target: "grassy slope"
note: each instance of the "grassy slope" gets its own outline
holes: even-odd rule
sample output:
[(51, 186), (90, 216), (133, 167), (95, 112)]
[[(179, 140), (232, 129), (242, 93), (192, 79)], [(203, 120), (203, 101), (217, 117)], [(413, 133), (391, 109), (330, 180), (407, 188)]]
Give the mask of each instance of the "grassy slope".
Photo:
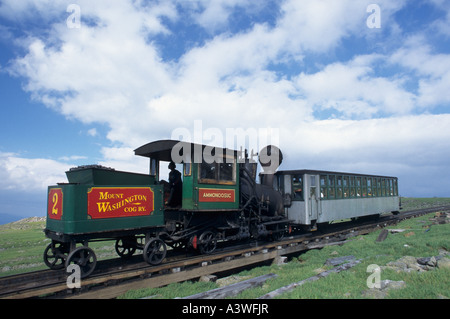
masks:
[[(47, 269), (47, 267), (44, 263), (43, 258), (43, 252), (51, 240), (45, 237), (43, 230), (45, 227), (45, 221), (33, 222), (29, 222), (25, 220), (4, 225), (0, 225), (0, 277), (10, 275), (38, 270)], [(90, 245), (94, 250), (99, 260), (117, 256), (114, 249), (114, 242), (100, 242)]]

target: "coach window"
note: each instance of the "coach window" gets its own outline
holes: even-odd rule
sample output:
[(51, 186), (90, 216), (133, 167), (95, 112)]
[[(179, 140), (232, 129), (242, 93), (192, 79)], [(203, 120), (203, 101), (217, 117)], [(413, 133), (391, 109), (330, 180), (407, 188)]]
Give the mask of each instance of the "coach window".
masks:
[(376, 178), (372, 178), (372, 196), (375, 197), (377, 196), (377, 180)]
[(313, 176), (310, 176), (309, 195), (311, 197), (309, 197), (310, 199), (314, 198), (318, 198), (316, 196), (316, 176), (312, 175)]
[(299, 200), (303, 200), (303, 184), (302, 175), (293, 175), (292, 178), (292, 183), (293, 193), (294, 199)]
[(382, 195), (381, 179), (380, 178), (376, 178), (377, 188), (377, 196), (381, 197)]
[(398, 196), (398, 186), (397, 179), (394, 179), (393, 184), (394, 182), (394, 196)]
[(336, 198), (342, 198), (343, 196), (343, 187), (342, 176), (337, 176), (336, 182), (337, 186)]
[(361, 177), (357, 177), (356, 180), (356, 195), (357, 197), (361, 197)]
[(348, 198), (350, 196), (349, 189), (349, 178), (348, 176), (344, 176), (343, 179), (343, 185), (344, 193), (343, 194), (344, 198)]
[(327, 199), (327, 189), (326, 185), (327, 177), (326, 175), (320, 175), (320, 186), (321, 198)]
[(355, 183), (355, 178), (354, 176), (350, 176), (350, 197), (354, 197), (356, 196)]
[(362, 179), (362, 195), (363, 197), (367, 197), (367, 179), (368, 178), (364, 177)]
[(368, 197), (372, 197), (372, 178), (368, 177), (370, 178), (367, 178), (367, 195)]
[(328, 198), (330, 199), (334, 199), (335, 197), (335, 176), (333, 175), (328, 175)]

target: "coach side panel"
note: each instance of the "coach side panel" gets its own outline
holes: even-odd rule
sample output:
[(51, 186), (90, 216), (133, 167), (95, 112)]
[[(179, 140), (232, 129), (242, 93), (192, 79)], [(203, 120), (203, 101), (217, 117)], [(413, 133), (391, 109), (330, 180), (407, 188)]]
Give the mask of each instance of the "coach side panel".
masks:
[(392, 197), (355, 198), (351, 199), (323, 200), (320, 201), (320, 211), (317, 222), (321, 223), (350, 218), (366, 216), (399, 211), (399, 196), (394, 196)]

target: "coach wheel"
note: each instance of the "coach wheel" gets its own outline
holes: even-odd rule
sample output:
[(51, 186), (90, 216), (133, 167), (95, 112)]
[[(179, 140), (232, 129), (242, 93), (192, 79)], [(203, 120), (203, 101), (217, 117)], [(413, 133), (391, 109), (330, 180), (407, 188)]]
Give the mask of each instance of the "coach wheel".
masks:
[(97, 260), (96, 256), (93, 250), (87, 247), (79, 247), (72, 251), (69, 255), (67, 259), (65, 265), (67, 269), (72, 263), (80, 267), (80, 273), (82, 279), (90, 275), (94, 270), (96, 266)]
[(63, 243), (50, 243), (46, 248), (44, 252), (44, 261), (45, 263), (50, 269), (55, 270), (63, 269), (65, 265), (64, 256), (63, 258), (64, 249), (65, 247)]
[(130, 257), (135, 253), (137, 245), (137, 241), (135, 237), (124, 237), (126, 238), (121, 238), (116, 240), (115, 247), (115, 249), (117, 253), (120, 257), (125, 259)]
[(158, 238), (154, 238), (147, 243), (144, 248), (143, 255), (146, 262), (152, 265), (157, 265), (161, 263), (165, 257), (167, 252), (167, 248), (165, 243), (160, 239)]
[(206, 231), (201, 234), (201, 235), (199, 239), (199, 243), (198, 243), (200, 251), (203, 254), (211, 254), (216, 248), (217, 244), (217, 240), (216, 235), (214, 232), (210, 231)]

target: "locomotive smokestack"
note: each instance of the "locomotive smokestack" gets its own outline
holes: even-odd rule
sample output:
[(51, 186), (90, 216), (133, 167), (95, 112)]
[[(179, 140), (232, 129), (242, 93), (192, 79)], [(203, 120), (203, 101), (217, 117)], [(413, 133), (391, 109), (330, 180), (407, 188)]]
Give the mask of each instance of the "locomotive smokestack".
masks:
[(272, 187), (273, 185), (273, 181), (274, 175), (277, 169), (282, 163), (283, 157), (281, 150), (277, 147), (273, 145), (268, 145), (261, 150), (259, 156), (259, 161), (263, 169), (263, 172), (261, 172), (262, 184)]

